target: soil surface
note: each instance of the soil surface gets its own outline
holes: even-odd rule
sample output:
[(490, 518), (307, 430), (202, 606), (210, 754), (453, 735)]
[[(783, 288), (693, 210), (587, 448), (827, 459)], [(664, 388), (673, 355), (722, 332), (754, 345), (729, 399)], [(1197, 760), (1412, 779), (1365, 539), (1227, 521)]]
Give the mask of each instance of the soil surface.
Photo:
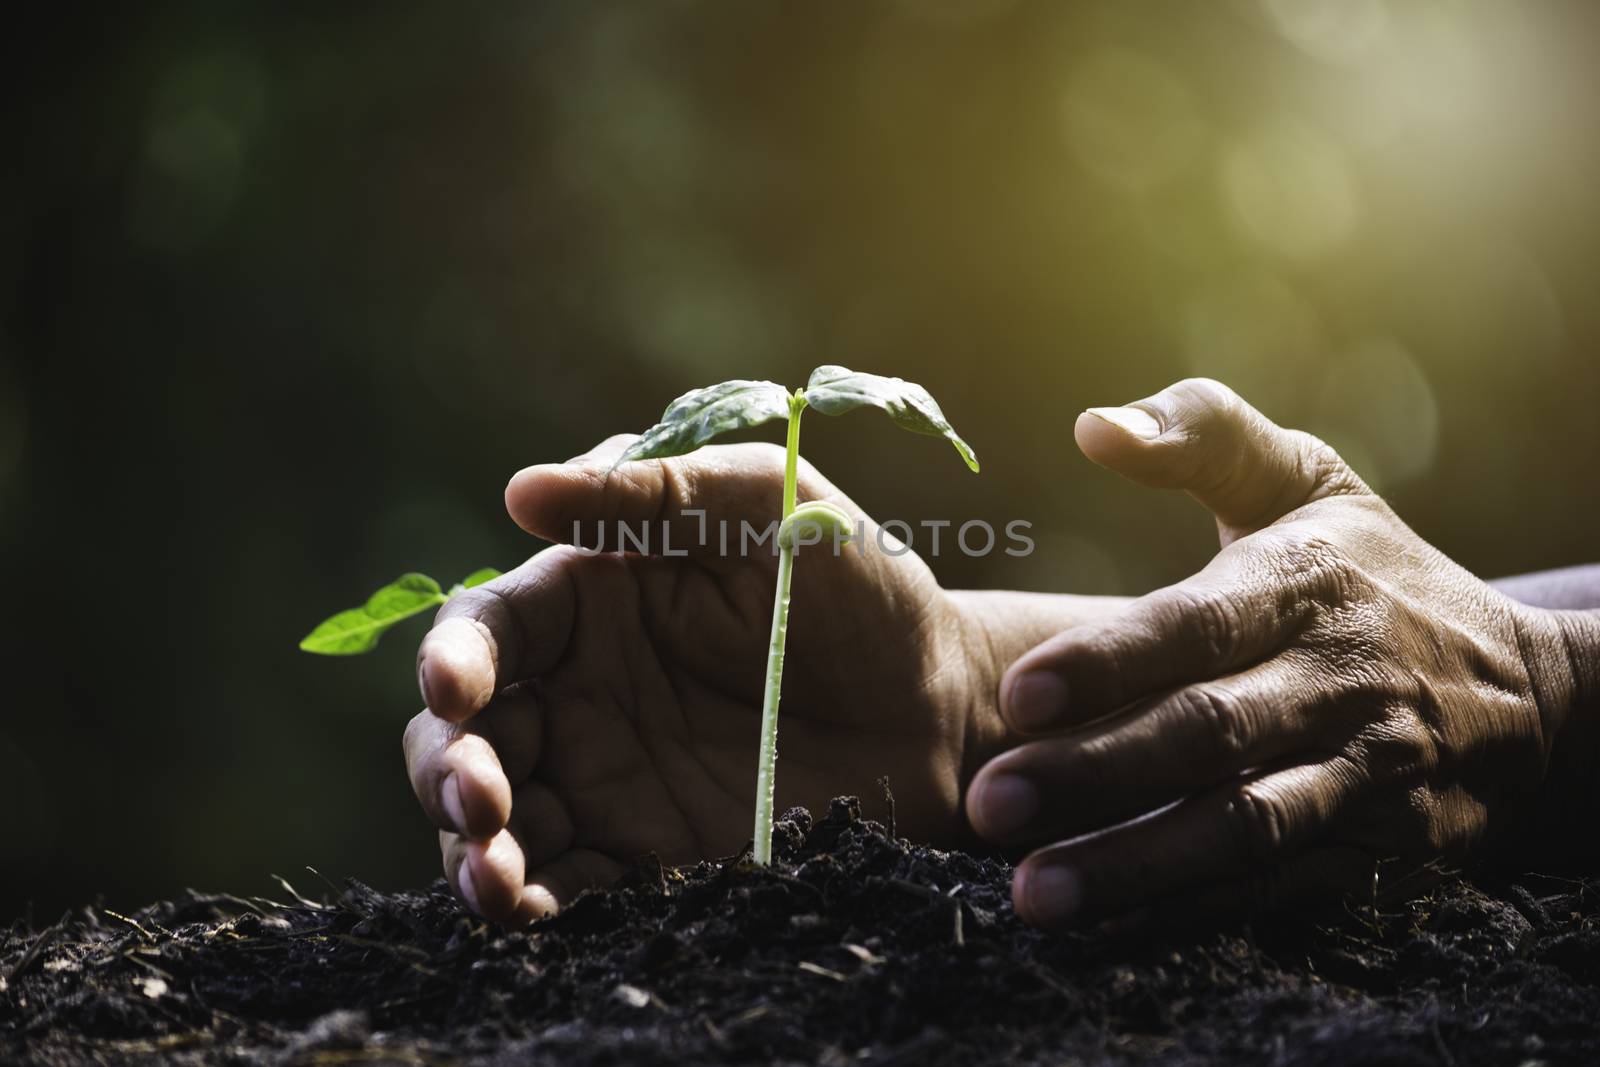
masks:
[(134, 1063), (925, 1064), (929, 1063), (1600, 1064), (1600, 886), (1537, 876), (1494, 886), (1447, 877), (1423, 899), (1382, 911), (1366, 908), (1314, 922), (1302, 917), (1196, 936), (1134, 942), (1093, 935), (1045, 936), (1018, 923), (1009, 906), (1009, 869), (1003, 863), (909, 845), (841, 799), (817, 825), (797, 808), (780, 824), (779, 863), (762, 870), (738, 860), (672, 870), (642, 860), (619, 888), (583, 895), (560, 915), (521, 933), (505, 933), (472, 918), (442, 888), (383, 895), (355, 882), (317, 902), (282, 886), (286, 901), (193, 893), (127, 915), (87, 908), (46, 929), (11, 928), (0, 947), (0, 1063)]

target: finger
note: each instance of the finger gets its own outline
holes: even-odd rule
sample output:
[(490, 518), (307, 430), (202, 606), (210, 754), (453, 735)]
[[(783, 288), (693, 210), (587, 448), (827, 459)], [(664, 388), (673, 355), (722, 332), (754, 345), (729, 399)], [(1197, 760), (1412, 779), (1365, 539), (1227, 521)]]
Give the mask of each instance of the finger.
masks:
[[(548, 890), (541, 886), (523, 884), (519, 892), (511, 893), (511, 880), (519, 869), (525, 870), (529, 863), (517, 868), (508, 853), (499, 857), (491, 850), (478, 851), (468, 848), (456, 835), (441, 833), (440, 837), (445, 861), (446, 879), (453, 893), (476, 913), (510, 927), (516, 928), (556, 913), (558, 906)], [(527, 844), (513, 831), (509, 831), (517, 848), (527, 855)], [(513, 899), (508, 913), (504, 908), (507, 893)]]
[(539, 885), (526, 885), (523, 889), (517, 909), (511, 918), (506, 921), (506, 926), (521, 927), (535, 921), (553, 916), (559, 911), (559, 906), (546, 888)]
[(975, 775), (967, 796), (968, 817), (978, 834), (997, 844), (1037, 844), (1117, 824), (1186, 796), (1319, 745), (1316, 719), (1319, 667), (1290, 652), (1238, 674), (1195, 684), (1140, 702), (1112, 717), (1068, 733), (1023, 744), (994, 758)]
[(1378, 865), (1371, 854), (1353, 846), (1335, 845), (1314, 847), (1241, 879), (1226, 881), (1197, 891), (1165, 899), (1110, 921), (1109, 925), (1117, 933), (1130, 935), (1210, 929), (1262, 917), (1289, 908), (1330, 907), (1341, 902), (1358, 906), (1373, 904)]
[(571, 571), (576, 551), (559, 546), (540, 553), (521, 566), (482, 585), (456, 594), (438, 611), (433, 629), (424, 637), (418, 652), (418, 678), (424, 701), (436, 715), (454, 722), (462, 722), (485, 707), (497, 691), (550, 670), (564, 653), (575, 618), (575, 596)]
[(574, 826), (567, 807), (549, 787), (536, 780), (529, 780), (517, 787), (513, 793), (511, 818), (508, 825), (521, 846), (527, 868), (534, 871), (552, 861), (571, 848), (575, 837)]
[(1092, 460), (1147, 486), (1184, 489), (1215, 514), (1224, 544), (1264, 527), (1295, 509), (1329, 495), (1370, 492), (1331, 447), (1309, 434), (1280, 428), (1218, 381), (1188, 378), (1155, 395), (1124, 407), (1088, 409), (1077, 418), (1074, 434), (1083, 453)]
[(428, 817), (439, 829), (485, 840), (503, 827), (511, 810), (511, 786), (489, 740), (476, 732), (466, 732), (425, 710), (412, 719), (405, 732), (404, 743), (408, 773), (414, 792)]
[(607, 437), (590, 449), (567, 460), (567, 464), (573, 465), (592, 466), (603, 465), (608, 468), (613, 465), (627, 447), (640, 438), (638, 434), (624, 433)]
[(1040, 849), (1019, 864), (1013, 883), (1013, 902), (1020, 918), (1045, 928), (1091, 923), (1218, 882), (1245, 878), (1318, 842), (1353, 788), (1356, 780), (1350, 765), (1335, 760), (1262, 773), (1210, 790), (1153, 815), (1099, 834)]
[(408, 778), (429, 819), (439, 828), (485, 840), (506, 825), (513, 806), (513, 787), (528, 777), (538, 757), (541, 726), (534, 693), (514, 690), (498, 699), (469, 724), (453, 724), (425, 709), (410, 721), (403, 736)]
[[(749, 539), (761, 535), (781, 513), (784, 452), (775, 445), (759, 443), (707, 446), (685, 456), (630, 463), (614, 468), (615, 459), (632, 437), (609, 438), (593, 451), (564, 464), (542, 464), (519, 471), (506, 488), (506, 506), (512, 518), (526, 531), (548, 540), (606, 550), (625, 548), (645, 553), (715, 556), (740, 543), (744, 524), (750, 525)], [(828, 500), (859, 521), (861, 513), (839, 490), (802, 461), (797, 486), (799, 500)], [(630, 540), (623, 541), (621, 530), (626, 528)], [(766, 551), (773, 552), (769, 536)]]
[(1016, 659), (1000, 681), (1000, 711), (1013, 730), (1034, 733), (1080, 725), (1163, 690), (1236, 671), (1262, 660), (1283, 647), (1316, 612), (1318, 603), (1338, 580), (1335, 563), (1312, 542), (1291, 543), (1286, 539), (1248, 542), (1224, 551), (1195, 577), (1139, 598), (1119, 613), (1067, 629)]
[(487, 841), (470, 840), (445, 831), (439, 833), (447, 881), (455, 893), (478, 915), (496, 922), (511, 920), (517, 913), (522, 902), (525, 870), (521, 849), (510, 832), (503, 830)]
[(576, 848), (566, 852), (535, 870), (528, 877), (527, 884), (537, 902), (548, 909), (544, 914), (551, 914), (571, 903), (579, 893), (587, 889), (604, 887), (616, 881), (624, 871), (622, 865), (610, 857), (590, 849)]

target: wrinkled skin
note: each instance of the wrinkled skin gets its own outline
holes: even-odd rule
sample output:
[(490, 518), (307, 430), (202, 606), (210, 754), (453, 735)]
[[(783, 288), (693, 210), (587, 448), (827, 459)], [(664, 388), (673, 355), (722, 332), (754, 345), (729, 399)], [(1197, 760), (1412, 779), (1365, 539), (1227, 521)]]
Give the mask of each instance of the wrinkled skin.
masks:
[[(837, 792), (873, 795), (880, 775), (891, 777), (905, 831), (938, 842), (962, 844), (973, 831), (1009, 850), (1026, 851), (1013, 887), (1018, 914), (1039, 925), (1213, 916), (1331, 893), (1371, 893), (1378, 862), (1461, 858), (1525, 815), (1560, 747), (1563, 766), (1588, 767), (1591, 738), (1599, 628), (1592, 613), (1538, 611), (1507, 599), (1424, 543), (1321, 441), (1271, 424), (1222, 385), (1195, 379), (1127, 408), (1090, 409), (1075, 433), (1088, 457), (1145, 485), (1185, 489), (1216, 515), (1223, 551), (1194, 578), (1134, 600), (941, 591), (915, 555), (801, 553), (780, 732), (779, 803), (821, 803)], [(770, 554), (721, 559), (713, 549), (684, 558), (589, 556), (560, 547), (444, 607), (418, 658), (427, 710), (407, 728), (406, 753), (414, 788), (440, 830), (447, 875), (482, 915), (517, 923), (548, 912), (647, 848), (672, 861), (727, 854), (747, 840), (773, 568)], [(570, 540), (573, 520), (661, 518), (680, 523), (686, 506), (762, 526), (775, 513), (782, 452), (766, 446), (711, 447), (678, 460), (630, 465), (605, 478), (616, 440), (572, 464), (528, 468), (507, 487), (508, 509), (523, 527), (549, 539)], [(857, 508), (808, 468), (801, 494)]]
[[(1140, 599), (1112, 622), (1067, 631), (1020, 658), (1002, 682), (1006, 717), (1020, 732), (1057, 734), (1023, 744), (983, 767), (972, 788), (968, 808), (984, 836), (1009, 845), (1044, 846), (1019, 866), (1014, 897), (1021, 914), (1043, 925), (1128, 914), (1224, 912), (1244, 901), (1258, 907), (1329, 888), (1371, 894), (1379, 860), (1396, 861), (1395, 873), (1427, 860), (1459, 861), (1526, 805), (1542, 784), (1552, 744), (1574, 695), (1558, 619), (1503, 596), (1423, 542), (1322, 441), (1277, 428), (1214, 382), (1189, 382), (1129, 409), (1084, 413), (1076, 434), (1086, 454), (1147, 483), (1183, 485), (1217, 515), (1222, 551), (1196, 577)], [(1181, 798), (1177, 806), (1132, 826), (1117, 825)], [(1085, 840), (1052, 843), (1108, 827), (1119, 827)]]

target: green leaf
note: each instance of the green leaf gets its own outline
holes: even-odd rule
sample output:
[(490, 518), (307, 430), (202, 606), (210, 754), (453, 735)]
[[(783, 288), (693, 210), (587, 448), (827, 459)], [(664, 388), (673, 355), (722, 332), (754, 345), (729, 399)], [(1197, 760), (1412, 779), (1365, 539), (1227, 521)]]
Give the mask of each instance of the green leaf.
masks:
[(304, 651), (326, 655), (349, 655), (367, 652), (376, 646), (381, 635), (394, 624), (445, 602), (447, 598), (436, 581), (422, 574), (408, 573), (375, 592), (362, 607), (341, 612), (324, 621), (301, 641), (299, 647)]
[(838, 415), (862, 406), (876, 406), (902, 427), (917, 433), (943, 437), (951, 442), (971, 470), (979, 471), (979, 464), (971, 448), (954, 430), (931, 395), (922, 386), (897, 378), (854, 372), (840, 366), (826, 365), (814, 369), (803, 395), (809, 406), (826, 415)]
[(502, 575), (499, 570), (492, 568), (481, 568), (473, 572), (461, 581), (462, 588), (469, 589), (475, 587)]
[(734, 380), (687, 392), (667, 407), (660, 422), (648, 430), (624, 451), (612, 468), (628, 461), (675, 456), (690, 452), (718, 435), (789, 416), (790, 394), (784, 387), (769, 381)]

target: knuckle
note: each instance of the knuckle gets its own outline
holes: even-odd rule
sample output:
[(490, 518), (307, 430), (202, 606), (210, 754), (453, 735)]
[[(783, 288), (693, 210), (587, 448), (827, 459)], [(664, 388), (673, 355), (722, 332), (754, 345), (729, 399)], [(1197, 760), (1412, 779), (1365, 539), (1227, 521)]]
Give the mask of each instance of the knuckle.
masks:
[(1116, 773), (1116, 752), (1112, 746), (1102, 741), (1095, 740), (1071, 745), (1063, 750), (1060, 762), (1061, 769), (1066, 772), (1062, 777), (1063, 781), (1070, 782), (1074, 790), (1086, 795), (1098, 795), (1116, 787), (1125, 780)]
[(446, 743), (440, 746), (441, 763), (451, 770), (474, 765), (480, 767), (499, 766), (499, 753), (490, 737), (484, 732), (480, 723), (475, 721), (452, 731)]
[(539, 551), (524, 564), (468, 592), (491, 588), (500, 595), (513, 599), (526, 596), (538, 590), (542, 582), (552, 581), (566, 567), (579, 563), (595, 554), (592, 550), (587, 550), (576, 544), (556, 543)]
[(1437, 772), (1441, 763), (1440, 748), (1433, 729), (1415, 708), (1400, 703), (1378, 707), (1373, 721), (1359, 731), (1351, 744), (1371, 774), (1389, 781), (1426, 781)]
[(1257, 535), (1257, 542), (1267, 563), (1277, 572), (1291, 578), (1304, 578), (1309, 575), (1343, 572), (1352, 567), (1352, 562), (1344, 549), (1307, 524), (1290, 524)]
[(660, 521), (671, 515), (677, 514), (693, 506), (697, 494), (696, 481), (692, 465), (684, 463), (679, 457), (671, 457), (660, 461), (661, 490), (655, 521)]
[(1081, 677), (1097, 679), (1100, 696), (1113, 705), (1120, 705), (1135, 695), (1135, 685), (1139, 682), (1131, 665), (1136, 658), (1137, 642), (1126, 635), (1112, 630), (1098, 630), (1085, 635), (1069, 634), (1069, 640), (1063, 644), (1059, 662), (1072, 667)]
[(520, 628), (512, 597), (526, 594), (531, 579), (525, 576), (503, 576), (506, 580), (499, 583), (491, 582), (456, 594), (441, 609), (441, 620), (445, 611), (450, 611), (450, 617), (459, 617), (478, 631), (488, 647), (498, 666), (502, 653), (500, 646), (503, 641), (521, 639)]
[(1241, 401), (1237, 393), (1230, 387), (1215, 379), (1197, 376), (1184, 379), (1172, 386), (1169, 392), (1189, 402), (1213, 408), (1222, 413), (1227, 413)]
[(408, 768), (412, 767), (416, 758), (421, 752), (424, 746), (427, 727), (426, 717), (432, 714), (425, 710), (413, 716), (408, 722), (403, 732), (402, 744)]
[(1464, 840), (1470, 840), (1482, 825), (1478, 807), (1458, 790), (1443, 790), (1419, 785), (1407, 793), (1407, 824), (1409, 831), (1407, 844), (1427, 855), (1450, 856), (1458, 854)]
[(602, 475), (601, 492), (603, 514), (610, 520), (624, 520), (632, 517), (637, 501), (650, 499), (654, 495), (659, 481), (664, 478), (669, 459), (659, 459), (649, 462), (623, 465)]
[(450, 598), (439, 610), (436, 616), (438, 623), (458, 616), (470, 620), (482, 618), (495, 610), (500, 599), (504, 594), (498, 591), (491, 591), (485, 584), (459, 592)]
[(1297, 430), (1290, 433), (1298, 450), (1303, 472), (1310, 484), (1316, 487), (1320, 496), (1347, 494), (1366, 490), (1366, 486), (1334, 448), (1321, 438), (1307, 432)]
[(1352, 562), (1344, 549), (1320, 534), (1308, 531), (1299, 531), (1287, 539), (1283, 547), (1284, 562), (1298, 573), (1340, 573), (1351, 568)]
[(1217, 686), (1197, 685), (1182, 691), (1178, 698), (1183, 714), (1192, 722), (1200, 724), (1199, 736), (1208, 756), (1219, 761), (1231, 763), (1248, 756), (1251, 749), (1251, 732), (1243, 704), (1236, 694)]
[[(1246, 404), (1231, 388), (1214, 379), (1197, 377), (1182, 380), (1155, 397), (1151, 404), (1163, 413), (1162, 422), (1189, 439), (1210, 441), (1214, 447), (1229, 448), (1231, 442), (1237, 442), (1246, 422)], [(1197, 469), (1191, 473), (1208, 483), (1208, 489), (1217, 489), (1231, 478), (1225, 467), (1217, 466), (1209, 472)]]
[(1233, 597), (1226, 593), (1182, 590), (1176, 594), (1173, 609), (1181, 619), (1180, 630), (1202, 646), (1213, 662), (1232, 661), (1238, 653), (1242, 639), (1243, 617), (1239, 606)]
[(404, 734), (403, 751), (408, 775), (420, 796), (430, 781), (440, 775), (445, 755), (459, 735), (457, 728), (434, 715), (431, 711), (425, 710), (409, 721)]
[(1303, 526), (1288, 526), (1281, 531), (1261, 539), (1262, 551), (1266, 553), (1267, 566), (1280, 577), (1287, 590), (1302, 598), (1343, 606), (1367, 600), (1368, 579), (1346, 549), (1314, 529)]
[(1287, 841), (1287, 817), (1282, 803), (1249, 783), (1235, 789), (1226, 806), (1227, 829), (1241, 854), (1256, 860), (1265, 861), (1275, 857)]

